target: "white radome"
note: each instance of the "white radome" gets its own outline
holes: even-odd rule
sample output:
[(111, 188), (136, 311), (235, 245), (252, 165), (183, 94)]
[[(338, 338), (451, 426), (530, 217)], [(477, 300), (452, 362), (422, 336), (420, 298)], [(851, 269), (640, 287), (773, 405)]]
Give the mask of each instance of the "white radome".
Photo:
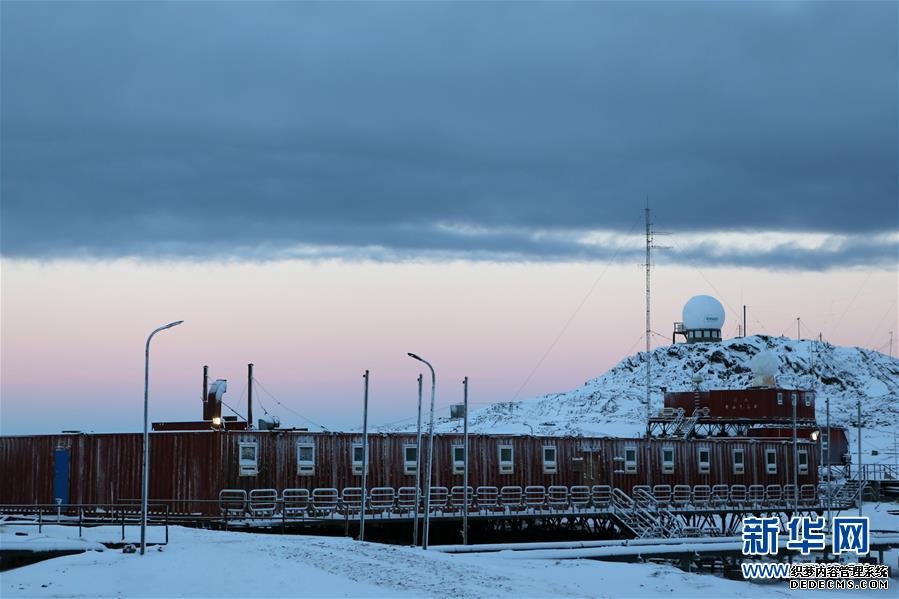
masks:
[(698, 295), (693, 297), (684, 305), (682, 313), (682, 319), (684, 328), (688, 330), (705, 329), (721, 329), (724, 323), (725, 317), (724, 309), (721, 303), (713, 297), (706, 295)]
[(765, 350), (760, 352), (751, 358), (749, 364), (753, 377), (751, 386), (765, 386), (772, 387), (776, 386), (776, 376), (778, 373), (780, 363), (778, 356), (774, 352)]

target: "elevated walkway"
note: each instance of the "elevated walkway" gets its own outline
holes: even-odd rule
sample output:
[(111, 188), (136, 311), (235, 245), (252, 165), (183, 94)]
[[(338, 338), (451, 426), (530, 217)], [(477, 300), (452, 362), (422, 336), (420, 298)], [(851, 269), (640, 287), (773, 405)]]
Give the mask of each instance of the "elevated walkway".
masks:
[[(783, 522), (795, 513), (823, 513), (825, 506), (814, 485), (802, 485), (798, 493), (792, 485), (712, 486), (663, 485), (634, 487), (631, 493), (606, 485), (557, 486), (500, 487), (482, 486), (468, 489), (468, 518), (488, 526), (516, 526), (525, 520), (535, 525), (568, 526), (574, 524), (590, 530), (605, 529), (612, 535), (636, 538), (727, 536), (740, 532), (744, 515), (777, 514)], [(253, 489), (223, 489), (216, 500), (153, 500), (148, 517), (149, 525), (177, 524), (223, 528), (299, 530), (312, 529), (343, 529), (346, 535), (359, 520), (381, 524), (408, 524), (424, 515), (423, 497), (416, 506), (414, 487), (360, 489), (356, 486), (342, 489)], [(139, 521), (140, 512), (138, 500), (123, 500), (116, 504), (99, 506), (76, 505), (0, 505), (0, 516), (36, 524), (65, 524), (88, 526), (115, 524), (122, 529)], [(431, 522), (450, 522), (462, 520), (466, 493), (462, 487), (431, 487)], [(837, 511), (854, 506), (859, 489), (846, 484), (833, 499), (831, 508)]]

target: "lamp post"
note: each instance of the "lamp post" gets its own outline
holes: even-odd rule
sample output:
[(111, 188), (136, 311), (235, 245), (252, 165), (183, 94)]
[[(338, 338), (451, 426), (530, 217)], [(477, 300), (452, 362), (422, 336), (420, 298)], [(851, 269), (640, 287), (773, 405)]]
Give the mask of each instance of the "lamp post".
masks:
[(416, 468), (415, 472), (416, 478), (416, 484), (413, 523), (413, 546), (417, 546), (418, 542), (418, 525), (420, 505), (421, 457), (421, 421), (422, 391), (423, 375), (420, 373), (417, 380), (418, 384), (418, 402), (417, 423), (416, 446)]
[(432, 378), (429, 425), (429, 445), (427, 466), (425, 500), (424, 509), (425, 513), (424, 516), (423, 549), (428, 550), (430, 514), (430, 501), (432, 473), (434, 435), (434, 418), (436, 375), (432, 365), (427, 361), (415, 354), (410, 352), (408, 356), (427, 365), (430, 370)]
[(142, 458), (141, 512), (140, 554), (144, 555), (146, 544), (146, 528), (148, 505), (149, 479), (149, 469), (148, 465), (149, 455), (148, 414), (149, 356), (150, 344), (154, 334), (181, 324), (184, 320), (179, 320), (160, 327), (151, 332), (147, 339), (145, 349), (144, 414)]

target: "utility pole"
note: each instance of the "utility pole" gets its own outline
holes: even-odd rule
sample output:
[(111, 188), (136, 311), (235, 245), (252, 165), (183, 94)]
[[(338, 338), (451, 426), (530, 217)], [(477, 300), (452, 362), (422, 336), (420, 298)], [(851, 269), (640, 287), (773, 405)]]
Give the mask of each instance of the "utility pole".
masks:
[(364, 542), (365, 528), (366, 497), (367, 495), (367, 476), (369, 455), (368, 454), (368, 407), (369, 385), (369, 370), (365, 370), (363, 377), (364, 381), (364, 400), (363, 423), (363, 448), (362, 489), (360, 511), (360, 517), (359, 540)]
[(747, 325), (747, 307), (744, 303), (743, 308), (743, 335), (744, 337), (748, 336), (746, 323)]
[(860, 396), (857, 397), (857, 447), (858, 467), (857, 478), (859, 482), (858, 516), (862, 516), (863, 490), (864, 481), (862, 479), (862, 432), (861, 409), (861, 403)]
[(463, 502), (463, 545), (468, 545), (468, 525), (469, 491), (469, 449), (468, 426), (468, 377), (463, 378), (464, 396), (464, 419), (463, 432), (464, 454), (464, 465), (463, 488), (464, 497)]
[(247, 415), (247, 428), (249, 429), (253, 428), (253, 374), (254, 364), (249, 362), (248, 367), (248, 377), (247, 398), (248, 402)]
[(823, 448), (826, 453), (826, 479), (827, 483), (826, 490), (827, 526), (831, 526), (832, 483), (831, 454), (831, 438), (830, 415), (830, 397), (829, 393), (825, 399), (826, 405), (826, 447)]
[(794, 496), (795, 508), (798, 512), (799, 502), (798, 469), (797, 427), (797, 405), (799, 397), (798, 391), (791, 393), (792, 413), (792, 437), (793, 459), (793, 476)]
[(890, 337), (889, 346), (889, 357), (892, 358), (893, 356), (893, 332), (892, 330), (888, 332)]
[(800, 341), (801, 339), (800, 326), (800, 317), (798, 317), (796, 318), (797, 324), (797, 341)]
[[(826, 414), (825, 431), (819, 439), (819, 444), (821, 451), (821, 461), (826, 465), (826, 472), (825, 476), (826, 484), (825, 491), (826, 525), (829, 531), (831, 526), (832, 486), (831, 449), (830, 400), (829, 393), (825, 398), (825, 406)], [(816, 383), (814, 386), (817, 400), (817, 392), (818, 386), (817, 382), (823, 374), (823, 364), (820, 353), (821, 349), (821, 342), (819, 333), (819, 341), (815, 346), (815, 351), (814, 355), (817, 368), (819, 369), (819, 373), (815, 378)]]

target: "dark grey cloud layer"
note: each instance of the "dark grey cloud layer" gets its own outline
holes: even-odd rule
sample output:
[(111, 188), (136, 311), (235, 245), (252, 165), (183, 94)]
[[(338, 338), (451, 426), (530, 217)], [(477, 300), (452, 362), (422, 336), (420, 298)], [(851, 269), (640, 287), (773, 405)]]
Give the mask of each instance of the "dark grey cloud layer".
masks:
[(784, 244), (755, 251), (700, 247), (670, 253), (673, 260), (803, 268), (897, 263), (896, 237), (877, 243), (873, 236), (899, 230), (897, 175), (897, 5), (893, 3), (445, 3), (4, 3), (2, 10), (2, 173), (2, 254), (44, 258), (69, 256), (228, 257), (340, 256), (390, 259), (459, 257), (510, 260), (607, 259), (615, 251), (576, 243), (578, 233), (596, 229), (628, 232), (648, 194), (660, 226), (673, 231), (769, 230), (849, 235), (839, 251), (806, 251)]

